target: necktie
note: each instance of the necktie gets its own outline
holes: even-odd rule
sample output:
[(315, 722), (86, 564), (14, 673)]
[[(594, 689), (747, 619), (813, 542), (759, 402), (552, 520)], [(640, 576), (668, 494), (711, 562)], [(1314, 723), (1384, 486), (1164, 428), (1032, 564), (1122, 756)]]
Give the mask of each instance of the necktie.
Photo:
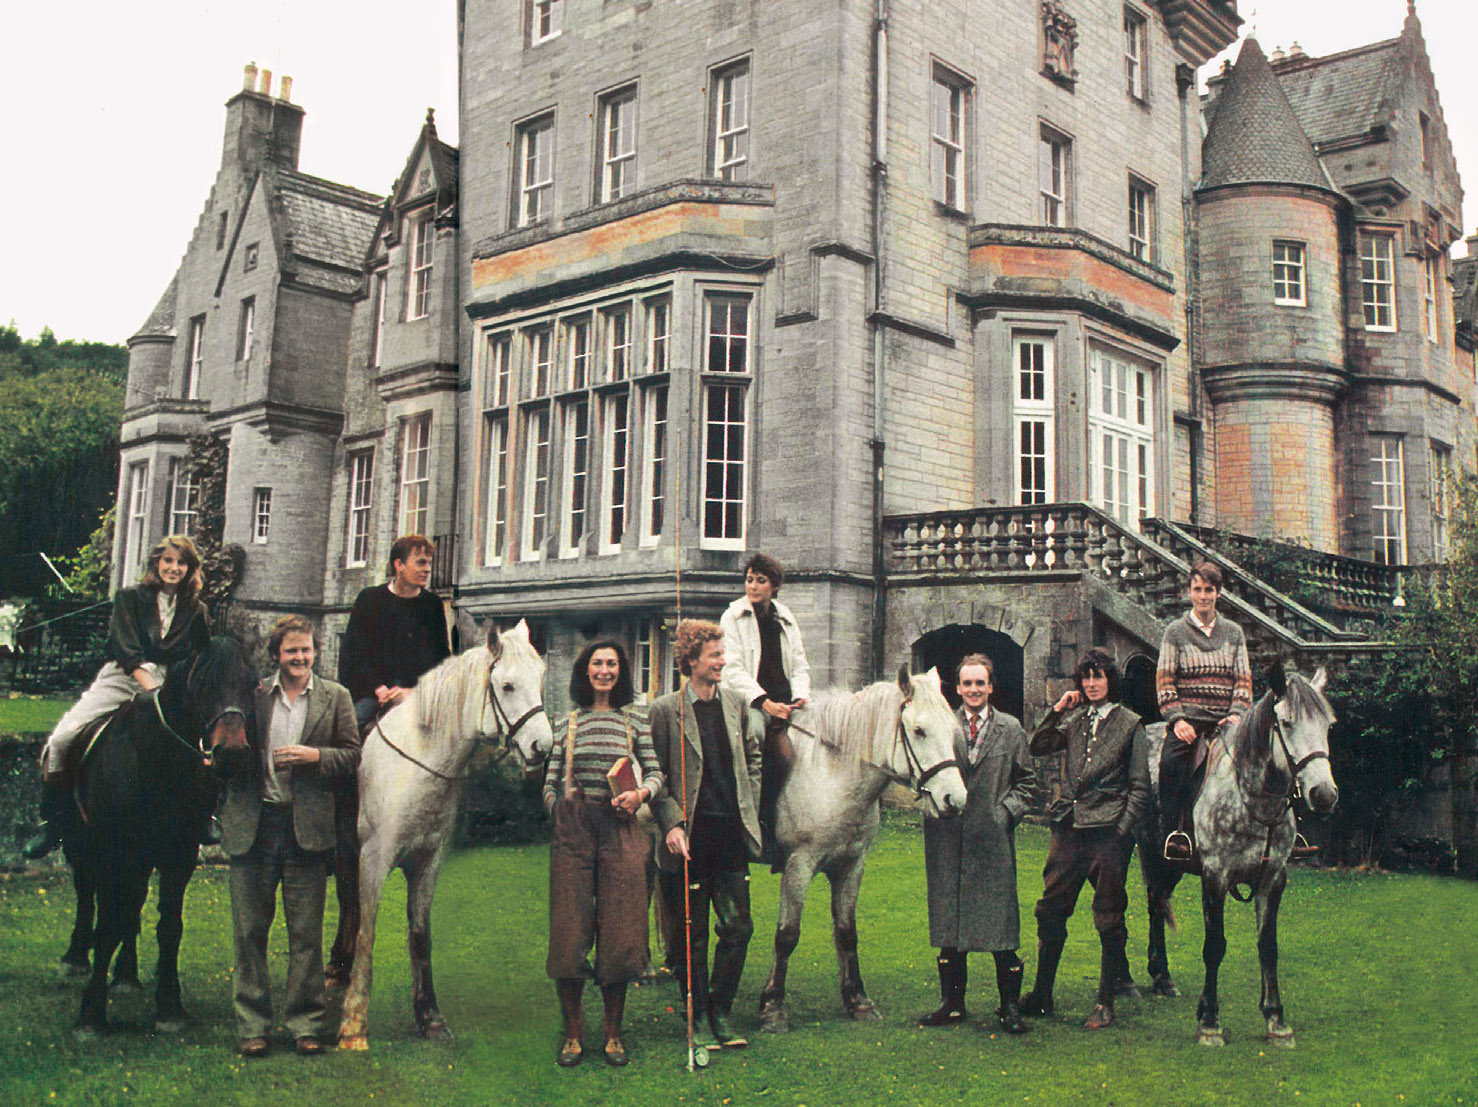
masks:
[(971, 715), (969, 723), (969, 744), (968, 748), (971, 763), (974, 764), (978, 762), (982, 752), (981, 719), (980, 715)]

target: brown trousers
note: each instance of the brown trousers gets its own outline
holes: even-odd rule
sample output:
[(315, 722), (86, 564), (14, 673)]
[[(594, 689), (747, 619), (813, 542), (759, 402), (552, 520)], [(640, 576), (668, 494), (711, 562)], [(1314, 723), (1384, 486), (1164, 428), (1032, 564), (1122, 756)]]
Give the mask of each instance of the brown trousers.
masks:
[[(554, 980), (593, 979), (602, 986), (639, 979), (648, 963), (647, 886), (646, 866), (651, 844), (635, 818), (620, 813), (603, 798), (591, 800), (560, 800), (555, 807), (555, 824), (550, 857), (550, 924), (546, 974)], [(588, 957), (593, 947), (596, 955), (593, 971)]]
[(1113, 827), (1079, 829), (1069, 825), (1059, 824), (1052, 827), (1048, 856), (1044, 870), (1044, 892), (1035, 909), (1039, 939), (1045, 942), (1062, 942), (1067, 936), (1066, 922), (1073, 912), (1085, 879), (1094, 887), (1092, 908), (1095, 926), (1102, 938), (1112, 939), (1126, 936), (1125, 914), (1127, 903), (1126, 881), (1129, 847)]

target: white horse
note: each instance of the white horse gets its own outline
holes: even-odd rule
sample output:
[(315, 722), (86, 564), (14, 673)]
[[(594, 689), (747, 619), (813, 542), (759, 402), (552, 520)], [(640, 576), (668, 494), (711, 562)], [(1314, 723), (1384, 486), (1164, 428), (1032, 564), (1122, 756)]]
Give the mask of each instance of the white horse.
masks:
[(839, 961), (842, 1002), (849, 1016), (860, 1021), (882, 1017), (865, 992), (857, 955), (856, 907), (866, 854), (876, 838), (880, 823), (879, 799), (890, 781), (907, 784), (926, 799), (934, 816), (964, 810), (967, 790), (956, 759), (957, 717), (943, 696), (937, 671), (911, 676), (905, 666), (895, 682), (878, 682), (858, 692), (834, 691), (821, 694), (796, 716), (791, 729), (795, 758), (778, 804), (776, 834), (785, 863), (775, 941), (775, 964), (760, 996), (760, 1026), (768, 1032), (788, 1030), (784, 1001), (788, 961), (797, 944), (806, 893), (817, 872), (825, 872), (831, 885), (834, 942)]
[(526, 623), (498, 635), (490, 630), (487, 643), (450, 658), (421, 677), (409, 696), (384, 716), (366, 735), (359, 771), (360, 922), (350, 983), (343, 1004), (338, 1047), (353, 1050), (367, 1050), (367, 1019), (376, 918), (384, 883), (392, 868), (400, 867), (407, 881), (408, 941), (414, 988), (414, 1013), (418, 1031), (428, 1039), (448, 1039), (452, 1035), (437, 1007), (431, 972), (430, 910), (447, 837), (456, 817), (465, 770), (481, 735), (494, 735), (528, 766), (545, 760), (552, 747), (552, 730), (541, 701), (545, 662), (530, 645)]

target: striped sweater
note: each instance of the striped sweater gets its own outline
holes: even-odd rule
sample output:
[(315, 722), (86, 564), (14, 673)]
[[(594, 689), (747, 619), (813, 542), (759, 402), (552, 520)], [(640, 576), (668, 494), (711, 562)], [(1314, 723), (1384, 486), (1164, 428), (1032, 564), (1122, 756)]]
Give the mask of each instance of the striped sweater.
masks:
[(1193, 722), (1214, 722), (1230, 715), (1241, 715), (1252, 705), (1252, 679), (1244, 632), (1234, 623), (1218, 614), (1209, 635), (1202, 630), (1190, 612), (1168, 625), (1162, 640), (1156, 677), (1157, 701), (1163, 719), (1172, 724), (1181, 719)]
[[(576, 794), (591, 799), (610, 797), (607, 773), (619, 758), (628, 754), (628, 718), (630, 725), (631, 751), (643, 774), (642, 785), (654, 800), (663, 788), (663, 778), (651, 738), (645, 707), (632, 705), (622, 710), (599, 711), (588, 709), (577, 709), (573, 759), (571, 767), (572, 783)], [(555, 802), (563, 796), (567, 739), (570, 716), (564, 715), (555, 721), (553, 748), (548, 761), (543, 791), (543, 802), (547, 812), (552, 812)]]

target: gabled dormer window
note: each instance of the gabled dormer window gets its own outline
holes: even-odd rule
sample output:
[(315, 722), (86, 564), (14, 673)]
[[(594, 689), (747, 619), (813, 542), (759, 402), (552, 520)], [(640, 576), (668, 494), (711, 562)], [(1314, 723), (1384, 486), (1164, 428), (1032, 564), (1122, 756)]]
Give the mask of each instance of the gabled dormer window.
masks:
[(435, 227), (432, 209), (428, 209), (408, 218), (410, 225), (407, 239), (410, 244), (407, 319), (414, 320), (427, 316), (429, 309), (429, 297), (433, 267)]

